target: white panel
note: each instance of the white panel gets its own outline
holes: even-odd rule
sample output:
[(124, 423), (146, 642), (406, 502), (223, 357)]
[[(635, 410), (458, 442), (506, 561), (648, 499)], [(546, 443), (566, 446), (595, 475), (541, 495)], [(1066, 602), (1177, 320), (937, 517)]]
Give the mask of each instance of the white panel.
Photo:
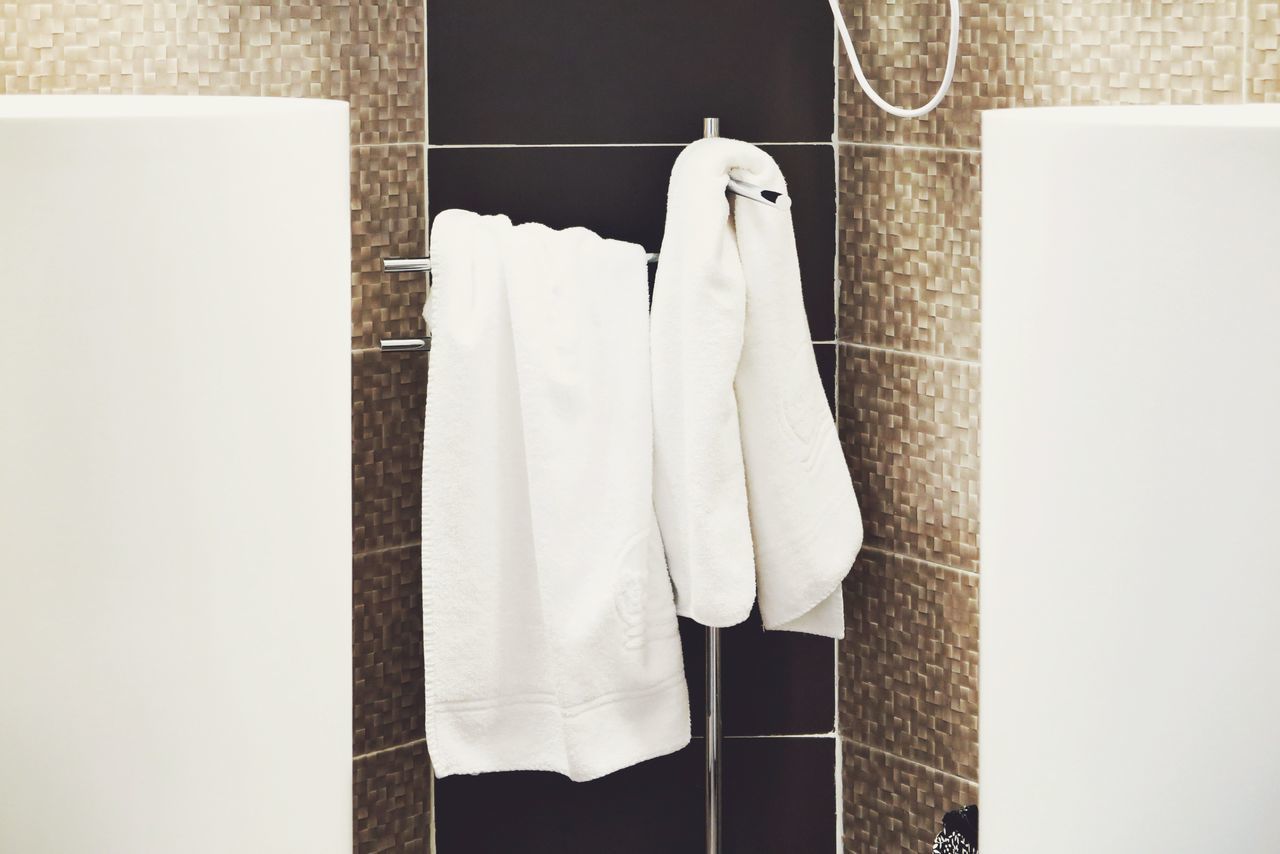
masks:
[(347, 109), (345, 103), (262, 99), (4, 96), (0, 109), (0, 852), (117, 854), (351, 851), (349, 264)]
[(984, 115), (981, 768), (983, 854), (1276, 851), (1274, 811), (1280, 800), (1280, 618), (1280, 559), (1276, 547), (1280, 473), (1280, 333), (1280, 107), (1087, 108), (999, 111)]

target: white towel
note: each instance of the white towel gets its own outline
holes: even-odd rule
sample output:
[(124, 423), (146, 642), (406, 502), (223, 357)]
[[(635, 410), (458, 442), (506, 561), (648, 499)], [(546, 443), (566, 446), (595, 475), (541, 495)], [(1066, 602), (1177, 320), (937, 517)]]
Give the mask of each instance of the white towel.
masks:
[(673, 601), (652, 506), (652, 433), (648, 347), (647, 278), (644, 249), (577, 229), (562, 231), (459, 211), (445, 211), (436, 218), (432, 235), (433, 287), (426, 314), (432, 334), (425, 426), (422, 549), (427, 738), (437, 776), (509, 770), (550, 770), (584, 781), (680, 748), (690, 741), (689, 709)]
[(783, 176), (774, 161), (757, 147), (729, 139), (707, 139), (692, 144), (678, 158), (671, 177), (665, 233), (655, 285), (651, 323), (655, 426), (655, 502), (677, 598), (677, 612), (710, 626), (728, 626), (745, 620), (757, 595), (764, 627), (839, 637), (844, 634), (841, 585), (862, 543), (862, 524), (850, 477), (815, 361), (802, 299), (799, 265), (789, 209), (725, 195), (729, 176), (770, 189), (786, 190)]

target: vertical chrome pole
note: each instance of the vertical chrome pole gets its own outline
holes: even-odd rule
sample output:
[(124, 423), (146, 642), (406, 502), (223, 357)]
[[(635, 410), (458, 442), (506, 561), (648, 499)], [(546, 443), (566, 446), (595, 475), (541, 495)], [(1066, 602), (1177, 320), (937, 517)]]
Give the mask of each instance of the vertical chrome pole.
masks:
[[(705, 812), (706, 816), (706, 854), (721, 854), (722, 777), (721, 755), (722, 741), (721, 718), (720, 639), (719, 628), (707, 627), (705, 648), (706, 662), (705, 704), (706, 712)], [(720, 137), (719, 118), (709, 117), (703, 119), (703, 138)]]

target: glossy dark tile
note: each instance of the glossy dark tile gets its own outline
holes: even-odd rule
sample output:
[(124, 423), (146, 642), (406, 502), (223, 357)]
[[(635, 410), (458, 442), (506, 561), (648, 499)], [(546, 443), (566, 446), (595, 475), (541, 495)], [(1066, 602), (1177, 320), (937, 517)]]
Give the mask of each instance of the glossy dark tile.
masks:
[(354, 854), (383, 854), (390, 851), (399, 854), (426, 854), (430, 849), (430, 765), (426, 745), (421, 742), (355, 760), (353, 767)]
[[(538, 221), (555, 228), (586, 227), (606, 237), (639, 243), (652, 251), (660, 250), (671, 167), (680, 150), (672, 147), (628, 147), (616, 148), (433, 149), (428, 159), (431, 216), (445, 209), (460, 208), (487, 214), (507, 214), (514, 222)], [(807, 311), (813, 340), (830, 341), (835, 335), (834, 283), (835, 221), (834, 156), (830, 145), (765, 147), (783, 169), (790, 193)]]
[(702, 116), (717, 115), (741, 138), (768, 141), (828, 141), (833, 132), (833, 24), (826, 4), (775, 0), (757, 0), (746, 7), (735, 0), (650, 0), (644, 3), (602, 3), (597, 0), (560, 0), (532, 3), (515, 0), (428, 2), (428, 73), (431, 81), (429, 129), (433, 144), (682, 142), (698, 136)]
[(373, 550), (415, 543), (420, 539), (421, 517), (422, 437), (428, 361), (426, 353), (381, 353), (374, 350), (353, 352), (352, 430), (353, 434), (353, 543), (356, 555)]
[(813, 344), (816, 361), (829, 404), (831, 404), (834, 418), (836, 394), (836, 377), (837, 367), (836, 344)]
[(706, 627), (685, 618), (679, 618), (678, 622), (681, 639), (686, 680), (688, 684), (690, 703), (691, 731), (696, 738), (705, 734), (706, 712)]
[(424, 702), (420, 549), (414, 546), (371, 553), (354, 559), (353, 588), (353, 740), (356, 755), (382, 750), (424, 737)]
[[(770, 739), (727, 739), (724, 749), (723, 851), (728, 852), (759, 852), (763, 854), (828, 854), (836, 849), (837, 835), (835, 780), (835, 738), (774, 738)], [(871, 849), (859, 849), (859, 854), (870, 853)]]
[(444, 854), (576, 854), (580, 852), (607, 852), (611, 854), (701, 854), (705, 851), (702, 792), (704, 746), (698, 739), (680, 752), (622, 770), (595, 781), (577, 784), (559, 775), (542, 772), (524, 772), (448, 777), (437, 781), (435, 794), (437, 853)]
[(789, 632), (767, 632), (763, 630), (757, 609), (753, 609), (751, 616), (742, 624), (722, 630), (722, 718), (725, 734), (732, 736), (829, 733), (834, 729), (835, 703), (834, 670), (834, 643), (831, 639)]

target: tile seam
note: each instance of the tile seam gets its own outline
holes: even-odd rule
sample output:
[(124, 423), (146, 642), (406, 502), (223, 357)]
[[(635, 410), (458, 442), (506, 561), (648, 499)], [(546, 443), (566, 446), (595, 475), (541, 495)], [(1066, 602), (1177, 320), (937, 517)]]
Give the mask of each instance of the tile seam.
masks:
[(772, 734), (738, 735), (726, 735), (722, 737), (726, 740), (751, 740), (774, 739), (811, 739), (822, 740), (835, 738), (837, 734), (834, 732), (828, 732), (824, 733), (810, 733), (788, 734), (784, 733)]
[(353, 762), (361, 761), (393, 752), (399, 750), (427, 743), (425, 737), (422, 737), (411, 741), (389, 747), (367, 752), (353, 756)]
[(1249, 59), (1251, 36), (1251, 15), (1250, 0), (1242, 0), (1242, 41), (1241, 64), (1241, 103), (1249, 103)]
[(416, 146), (422, 146), (426, 144), (424, 141), (412, 140), (410, 141), (384, 142), (376, 143), (364, 143), (352, 144), (350, 147), (352, 151), (387, 148), (392, 148)]
[(908, 764), (976, 787), (980, 786), (978, 781), (934, 767), (929, 764), (906, 758), (892, 752), (865, 743), (853, 738), (846, 736), (842, 738), (853, 745), (863, 748), (872, 753), (883, 755), (900, 762)]
[[(687, 142), (647, 142), (625, 143), (512, 143), (426, 144), (427, 150), (474, 150), (497, 149), (550, 149), (573, 148), (684, 148), (695, 140)], [(752, 145), (761, 146), (834, 146), (833, 140), (805, 141), (760, 141), (748, 140)]]
[(964, 569), (898, 552), (880, 547), (864, 544), (863, 550), (886, 556), (900, 558), (934, 568), (977, 578), (981, 577), (980, 571)]
[(421, 545), (421, 540), (415, 540), (410, 542), (361, 551), (359, 552), (353, 552), (353, 559), (363, 558), (387, 553), (404, 549), (408, 549), (417, 547)]
[(836, 145), (851, 148), (872, 148), (943, 153), (956, 153), (977, 155), (981, 154), (981, 148), (937, 146), (903, 143), (877, 142), (863, 142), (844, 140), (837, 140)]
[(981, 367), (980, 361), (966, 359), (938, 354), (905, 350), (842, 340), (837, 342), (840, 346), (911, 357), (915, 358), (940, 361), (974, 367)]

